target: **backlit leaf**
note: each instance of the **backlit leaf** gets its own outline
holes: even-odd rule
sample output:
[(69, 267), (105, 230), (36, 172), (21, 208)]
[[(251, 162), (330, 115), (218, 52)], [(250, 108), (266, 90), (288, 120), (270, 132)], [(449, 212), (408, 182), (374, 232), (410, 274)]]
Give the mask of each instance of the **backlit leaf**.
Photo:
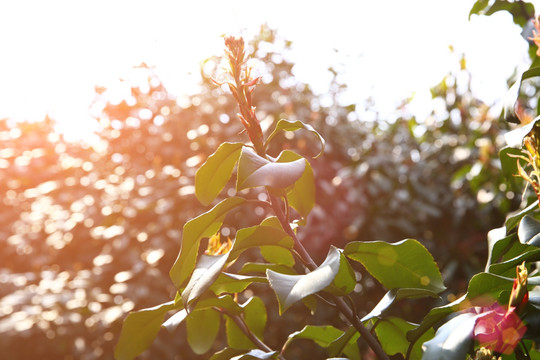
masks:
[(299, 120), (295, 121), (289, 121), (282, 119), (277, 122), (276, 127), (268, 137), (266, 142), (265, 147), (267, 147), (271, 140), (278, 132), (283, 131), (295, 131), (301, 129), (307, 130), (311, 132), (317, 136), (321, 144), (321, 150), (319, 154), (315, 158), (319, 157), (324, 151), (325, 145), (325, 141), (323, 137), (309, 124), (305, 124)]
[[(254, 333), (258, 338), (263, 339), (264, 335), (264, 331), (266, 324), (267, 317), (266, 308), (262, 300), (257, 297), (252, 297), (241, 306), (243, 312), (242, 316), (245, 323), (248, 327), (250, 331)], [(240, 330), (240, 329), (231, 318), (227, 317), (226, 320), (226, 329), (228, 344), (232, 348), (249, 350), (257, 346)]]
[[(293, 187), (287, 192), (286, 196), (290, 206), (296, 210), (302, 217), (307, 217), (311, 211), (315, 203), (315, 186), (313, 170), (310, 164), (306, 161), (305, 169), (301, 177), (295, 182)], [(285, 151), (282, 152), (276, 162), (289, 162), (296, 161), (303, 158), (301, 156), (291, 151)]]
[(217, 311), (211, 308), (199, 310), (190, 313), (186, 320), (187, 332), (187, 341), (194, 353), (201, 355), (207, 352), (212, 346), (216, 338), (220, 328), (221, 316)]
[(388, 291), (379, 302), (372, 310), (369, 314), (365, 315), (361, 320), (363, 322), (371, 319), (375, 317), (381, 317), (390, 307), (393, 303), (401, 299), (406, 298), (413, 298), (426, 297), (428, 296), (436, 298), (438, 297), (437, 294), (430, 290), (424, 289), (396, 288), (395, 288)]
[(375, 277), (382, 285), (389, 289), (398, 288), (413, 288), (426, 289), (438, 293), (445, 289), (439, 269), (432, 256), (425, 247), (415, 240), (411, 239), (408, 239), (392, 244), (380, 241), (368, 242), (352, 242), (347, 244), (344, 250), (345, 255), (350, 258), (361, 263), (371, 275)]
[(244, 198), (232, 197), (224, 200), (208, 211), (189, 221), (184, 225), (181, 248), (178, 256), (169, 273), (172, 281), (179, 290), (184, 283), (190, 276), (194, 268), (198, 253), (200, 241), (206, 237), (210, 237), (218, 231), (222, 224), (225, 217), (229, 211), (245, 202)]
[(218, 148), (197, 171), (195, 177), (195, 193), (199, 201), (205, 205), (209, 205), (219, 194), (229, 180), (240, 155), (243, 143), (223, 143)]
[(174, 304), (174, 300), (166, 303), (150, 308), (140, 310), (129, 313), (123, 323), (120, 337), (116, 346), (114, 355), (116, 360), (128, 360), (133, 359), (145, 350), (150, 345), (157, 335), (160, 329), (165, 315), (168, 311), (173, 310), (178, 307)]

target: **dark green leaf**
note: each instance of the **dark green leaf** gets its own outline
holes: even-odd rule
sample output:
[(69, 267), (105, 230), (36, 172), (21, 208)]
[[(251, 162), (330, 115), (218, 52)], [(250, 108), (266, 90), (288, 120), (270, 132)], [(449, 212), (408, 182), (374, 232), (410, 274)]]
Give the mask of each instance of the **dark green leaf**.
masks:
[(184, 225), (181, 250), (170, 271), (170, 277), (174, 285), (179, 289), (190, 276), (194, 268), (198, 253), (200, 241), (206, 237), (210, 237), (218, 231), (222, 224), (225, 217), (229, 211), (245, 202), (244, 198), (232, 197), (224, 200), (208, 211), (189, 221)]
[(191, 304), (205, 292), (212, 285), (219, 275), (227, 261), (229, 253), (222, 255), (201, 255), (197, 263), (189, 281), (181, 295), (184, 307), (189, 311), (191, 310)]
[[(315, 203), (315, 187), (314, 176), (312, 168), (308, 161), (306, 161), (305, 169), (301, 177), (295, 182), (293, 187), (288, 191), (286, 195), (289, 205), (297, 211), (304, 219), (310, 213)], [(302, 157), (294, 152), (285, 150), (280, 155), (276, 162), (291, 162), (300, 160)]]
[(518, 237), (521, 243), (537, 247), (540, 247), (540, 221), (539, 221), (531, 216), (527, 215), (521, 221), (518, 228)]
[(129, 313), (123, 323), (120, 337), (116, 346), (114, 355), (116, 360), (128, 360), (133, 359), (142, 352), (150, 345), (157, 335), (160, 329), (165, 315), (168, 311), (173, 310), (178, 307), (174, 304), (174, 300), (166, 303), (150, 308)]
[(221, 320), (220, 314), (215, 310), (211, 308), (206, 308), (208, 309), (197, 310), (190, 313), (186, 320), (187, 330), (187, 341), (194, 353), (201, 355), (207, 352), (212, 346), (216, 338), (219, 331)]
[(280, 315), (294, 303), (306, 297), (324, 289), (330, 285), (339, 271), (340, 265), (340, 256), (341, 252), (336, 248), (332, 246), (324, 262), (316, 270), (304, 275), (288, 275), (275, 272), (271, 270), (267, 270), (267, 277), (272, 288), (276, 294), (280, 305)]
[(504, 260), (505, 255), (511, 254), (513, 249), (514, 245), (522, 245), (517, 241), (515, 232), (507, 236), (506, 235), (506, 228), (504, 225), (503, 227), (494, 229), (488, 232), (488, 258), (486, 264), (486, 271), (488, 271), (490, 266), (495, 263), (499, 261)]
[(515, 274), (515, 267), (525, 262), (529, 262), (540, 261), (540, 249), (531, 246), (530, 249), (511, 259), (498, 263), (489, 266), (489, 272), (496, 274), (503, 275), (510, 275)]
[(209, 205), (219, 194), (229, 180), (240, 155), (243, 143), (223, 143), (218, 148), (197, 171), (195, 177), (195, 193), (200, 202), (205, 205)]
[(252, 149), (248, 147), (244, 147), (241, 153), (238, 166), (237, 186), (236, 184), (237, 192), (244, 189), (263, 186), (278, 189), (284, 189), (294, 184), (303, 174), (307, 163), (304, 158), (290, 162), (273, 162), (260, 156)]
[(321, 150), (319, 154), (315, 158), (319, 157), (324, 151), (325, 145), (325, 141), (321, 135), (310, 125), (297, 120), (298, 121), (289, 121), (281, 119), (277, 123), (276, 127), (268, 137), (265, 144), (266, 148), (272, 139), (278, 132), (283, 131), (295, 131), (300, 129), (304, 129), (309, 131), (316, 135), (321, 143)]
[(423, 344), (424, 353), (422, 359), (425, 360), (446, 360), (465, 359), (467, 354), (471, 347), (474, 340), (472, 335), (477, 318), (482, 315), (470, 313), (465, 313), (457, 316), (441, 326), (437, 331), (434, 338), (428, 341)]
[(440, 272), (432, 256), (425, 247), (415, 240), (408, 239), (392, 244), (380, 241), (368, 242), (352, 242), (347, 244), (344, 251), (345, 255), (350, 258), (361, 263), (371, 275), (375, 277), (382, 285), (389, 289), (398, 288), (411, 288), (426, 289), (438, 293), (445, 289)]
[(361, 321), (364, 322), (371, 319), (375, 317), (381, 317), (390, 307), (393, 303), (401, 299), (407, 298), (432, 297), (436, 298), (439, 296), (431, 290), (423, 289), (399, 288), (395, 288), (388, 291), (375, 307), (373, 308), (371, 312), (362, 318)]

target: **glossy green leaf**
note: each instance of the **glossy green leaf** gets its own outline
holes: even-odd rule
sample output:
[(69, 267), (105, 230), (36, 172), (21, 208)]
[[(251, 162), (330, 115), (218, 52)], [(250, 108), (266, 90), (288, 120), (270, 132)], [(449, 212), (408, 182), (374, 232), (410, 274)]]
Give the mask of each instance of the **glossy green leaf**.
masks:
[(289, 346), (292, 341), (296, 339), (305, 339), (314, 341), (315, 343), (324, 348), (328, 347), (332, 343), (342, 336), (344, 332), (332, 326), (328, 325), (324, 326), (306, 325), (302, 330), (294, 332), (289, 335), (287, 340), (283, 347), (284, 349)]
[(525, 161), (515, 157), (518, 156), (522, 156), (521, 148), (514, 148), (507, 146), (499, 151), (499, 158), (501, 162), (501, 166), (502, 172), (508, 182), (513, 184), (517, 184), (520, 177), (516, 176), (518, 173), (518, 169), (517, 165), (519, 160), (522, 167), (525, 167)]
[(460, 310), (464, 302), (468, 301), (471, 306), (485, 306), (490, 305), (498, 298), (499, 294), (506, 290), (512, 289), (513, 278), (504, 277), (489, 273), (484, 272), (474, 275), (469, 282), (467, 293), (458, 299), (449, 304), (431, 309), (425, 317), (419, 327), (410, 331), (407, 335), (409, 341), (416, 341), (431, 328), (446, 317), (453, 312)]
[(284, 189), (294, 184), (303, 174), (306, 166), (306, 160), (302, 158), (298, 160), (290, 162), (273, 162), (260, 156), (252, 149), (248, 147), (244, 147), (241, 153), (238, 166), (237, 184), (236, 187), (238, 192), (244, 189), (263, 186), (278, 189)]
[(230, 252), (230, 260), (234, 260), (244, 251), (249, 248), (255, 247), (272, 245), (290, 249), (295, 245), (292, 239), (283, 229), (275, 217), (265, 219), (260, 225), (247, 228), (243, 228), (237, 231), (236, 237)]
[(220, 328), (221, 318), (220, 314), (215, 310), (211, 308), (194, 311), (190, 313), (186, 320), (187, 332), (187, 337), (188, 343), (195, 354), (202, 355), (209, 351), (213, 344), (218, 334)]
[[(314, 174), (311, 166), (307, 160), (305, 169), (301, 177), (295, 182), (293, 187), (288, 191), (286, 195), (289, 205), (297, 211), (304, 218), (308, 216), (315, 204), (315, 189)], [(279, 162), (291, 162), (300, 160), (302, 157), (294, 152), (285, 150), (280, 155), (276, 161)]]
[(360, 321), (364, 322), (376, 317), (381, 318), (387, 310), (397, 301), (406, 298), (412, 298), (429, 297), (438, 298), (438, 295), (432, 291), (427, 289), (396, 288), (395, 288), (388, 291), (370, 313), (364, 316)]
[(398, 288), (413, 288), (426, 289), (438, 293), (445, 289), (439, 269), (432, 256), (422, 244), (415, 240), (411, 239), (408, 239), (392, 244), (380, 241), (368, 242), (352, 242), (347, 244), (344, 250), (345, 255), (350, 258), (361, 263), (371, 275), (375, 277), (382, 285), (389, 289)]
[(195, 193), (199, 201), (204, 205), (209, 205), (217, 197), (231, 177), (232, 173), (240, 155), (243, 143), (226, 143), (220, 145), (218, 148), (197, 171), (195, 177)]
[(181, 248), (180, 252), (171, 269), (169, 274), (172, 281), (175, 286), (180, 289), (190, 276), (195, 266), (201, 240), (206, 237), (210, 237), (218, 231), (222, 224), (225, 217), (229, 211), (245, 202), (244, 198), (232, 197), (224, 200), (208, 211), (189, 221), (184, 225)]
[(357, 343), (357, 341), (360, 335), (356, 329), (352, 325), (340, 336), (335, 340), (330, 343), (327, 347), (328, 355), (333, 358), (334, 358), (342, 354), (346, 355), (348, 359), (353, 360), (361, 360), (361, 355)]
[(288, 275), (275, 272), (271, 270), (267, 270), (267, 277), (272, 288), (276, 294), (279, 302), (281, 314), (294, 303), (306, 297), (324, 289), (330, 285), (339, 271), (340, 265), (340, 256), (341, 252), (336, 248), (332, 246), (325, 261), (315, 270), (305, 275)]
[(480, 314), (464, 313), (453, 318), (441, 326), (437, 331), (434, 338), (428, 341), (423, 344), (424, 353), (422, 359), (425, 360), (446, 360), (465, 359), (467, 354), (471, 347), (474, 341), (473, 332), (476, 321)]
[(157, 335), (161, 327), (165, 314), (169, 311), (173, 310), (178, 307), (174, 304), (174, 300), (166, 303), (150, 308), (132, 312), (128, 314), (122, 326), (121, 334), (115, 349), (114, 355), (116, 360), (128, 360), (133, 359), (149, 347)]
[(518, 225), (522, 218), (526, 215), (537, 209), (538, 209), (539, 203), (539, 202), (540, 201), (536, 200), (525, 208), (514, 213), (508, 215), (505, 222), (505, 226), (507, 230), (508, 233), (514, 228)]
[[(263, 339), (267, 318), (266, 308), (262, 300), (257, 297), (252, 297), (242, 305), (243, 313), (242, 317), (245, 323), (251, 332), (256, 335), (259, 339)], [(256, 346), (240, 329), (231, 318), (227, 317), (226, 320), (226, 332), (229, 346), (233, 348), (249, 350), (255, 348)]]
[(347, 295), (353, 291), (356, 286), (356, 277), (353, 269), (345, 255), (340, 251), (340, 265), (339, 270), (335, 277), (330, 286), (324, 290), (338, 296), (343, 296)]
[(255, 282), (258, 283), (266, 283), (267, 281), (266, 277), (258, 276), (250, 276), (234, 274), (230, 273), (222, 272), (210, 288), (217, 296), (224, 293), (239, 293), (243, 291), (250, 285)]
[(294, 269), (288, 266), (278, 264), (262, 263), (257, 263), (249, 262), (245, 263), (239, 273), (243, 274), (258, 273), (266, 274), (266, 270), (269, 269), (279, 273), (291, 275), (295, 275), (298, 273)]
[(515, 272), (515, 267), (525, 262), (531, 262), (540, 261), (540, 249), (530, 246), (530, 250), (526, 250), (522, 252), (517, 256), (511, 259), (498, 263), (493, 264), (489, 266), (489, 272), (500, 275), (507, 276), (512, 276)]
[(539, 221), (531, 216), (527, 215), (521, 221), (518, 228), (518, 237), (521, 243), (537, 247), (540, 247), (540, 221)]
[(189, 281), (181, 295), (184, 307), (189, 311), (192, 307), (191, 304), (202, 295), (205, 291), (209, 289), (210, 287), (218, 277), (227, 261), (229, 253), (221, 255), (207, 255), (203, 254), (199, 259)]
[(401, 354), (405, 356), (409, 347), (409, 342), (406, 337), (407, 332), (415, 328), (415, 325), (399, 318), (393, 317), (386, 318), (378, 322), (374, 330), (381, 344), (384, 351), (389, 355)]
[(315, 158), (316, 158), (323, 154), (325, 146), (325, 141), (323, 137), (309, 124), (305, 124), (299, 120), (295, 121), (289, 121), (281, 119), (278, 122), (275, 128), (272, 132), (268, 137), (265, 144), (266, 148), (270, 142), (275, 135), (281, 131), (295, 131), (301, 129), (307, 130), (311, 132), (317, 136), (321, 144), (321, 150)]
[(515, 257), (527, 250), (528, 246), (520, 243), (517, 238), (517, 234), (514, 232), (507, 236), (503, 236), (506, 234), (506, 227), (503, 227), (491, 230), (488, 234), (488, 257), (485, 271), (490, 271), (490, 267), (496, 263), (506, 261)]
[(276, 246), (260, 246), (260, 250), (261, 254), (266, 261), (270, 263), (283, 265), (291, 267), (295, 265), (295, 260), (290, 249)]

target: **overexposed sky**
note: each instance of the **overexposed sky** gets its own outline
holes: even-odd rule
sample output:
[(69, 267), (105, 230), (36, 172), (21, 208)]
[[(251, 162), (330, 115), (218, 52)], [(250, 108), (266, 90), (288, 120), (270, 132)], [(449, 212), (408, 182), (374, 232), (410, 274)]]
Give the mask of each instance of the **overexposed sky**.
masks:
[[(464, 0), (381, 0), (288, 1), (224, 0), (191, 1), (177, 0), (130, 1), (118, 0), (64, 1), (19, 0), (0, 2), (0, 117), (39, 120), (49, 114), (62, 124), (65, 132), (87, 131), (89, 105), (92, 100), (94, 84), (108, 84), (142, 62), (153, 65), (167, 88), (177, 96), (194, 90), (200, 62), (209, 56), (222, 54), (223, 45), (222, 34), (244, 35), (248, 39), (265, 23), (278, 30), (280, 35), (293, 42), (292, 60), (296, 62), (295, 73), (302, 81), (312, 84), (316, 91), (324, 94), (329, 80), (328, 67), (339, 64), (350, 89), (346, 101), (361, 103), (371, 96), (382, 114), (391, 113), (402, 100), (416, 94), (417, 100), (414, 110), (423, 115), (429, 88), (439, 82), (450, 69), (455, 68), (460, 54), (465, 52), (473, 78), (473, 89), (479, 97), (489, 103), (497, 102), (506, 92), (506, 80), (517, 66), (525, 66), (527, 45), (521, 38), (519, 28), (513, 24), (509, 14), (500, 13), (490, 17), (473, 16), (469, 22), (468, 13), (474, 1)], [(448, 45), (453, 45), (457, 54), (451, 55)]]

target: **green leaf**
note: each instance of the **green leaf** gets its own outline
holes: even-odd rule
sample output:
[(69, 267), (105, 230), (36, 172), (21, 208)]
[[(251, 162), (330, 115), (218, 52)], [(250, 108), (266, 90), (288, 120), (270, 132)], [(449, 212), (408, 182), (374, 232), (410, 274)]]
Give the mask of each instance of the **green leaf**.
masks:
[[(293, 187), (288, 191), (286, 195), (289, 205), (297, 211), (304, 218), (308, 216), (315, 204), (315, 189), (314, 174), (311, 166), (307, 160), (305, 169), (301, 177), (295, 182)], [(280, 155), (276, 161), (279, 162), (293, 162), (303, 158), (299, 155), (291, 151), (285, 150)]]
[(333, 281), (331, 285), (324, 290), (327, 291), (335, 295), (340, 296), (344, 296), (352, 292), (356, 286), (356, 277), (353, 269), (346, 257), (341, 251), (340, 253), (340, 263), (339, 270)]
[(417, 340), (432, 327), (451, 313), (461, 309), (464, 302), (468, 301), (471, 306), (482, 306), (491, 305), (494, 300), (498, 298), (501, 292), (512, 288), (513, 278), (509, 278), (484, 272), (474, 275), (469, 282), (467, 293), (455, 301), (449, 304), (431, 309), (425, 317), (419, 327), (410, 331), (407, 335), (408, 339), (412, 342)]
[(291, 275), (295, 275), (298, 273), (294, 269), (288, 266), (278, 264), (260, 263), (255, 263), (249, 262), (245, 263), (239, 273), (244, 274), (255, 273), (259, 273), (266, 274), (266, 270), (269, 269), (273, 270), (275, 272)]
[(525, 262), (531, 262), (540, 261), (540, 249), (531, 246), (529, 250), (525, 250), (524, 252), (513, 258), (499, 263), (494, 264), (489, 266), (489, 272), (496, 274), (503, 275), (510, 275), (515, 274), (515, 267)]
[[(243, 319), (249, 330), (259, 338), (263, 340), (267, 317), (266, 308), (262, 300), (257, 297), (252, 297), (242, 305), (243, 313)], [(256, 346), (240, 329), (231, 318), (227, 317), (226, 322), (226, 330), (228, 342), (228, 345), (233, 348), (247, 350), (252, 349)]]
[(432, 297), (437, 299), (438, 295), (432, 291), (427, 289), (396, 288), (395, 288), (388, 291), (370, 313), (364, 316), (360, 321), (364, 322), (376, 317), (381, 318), (386, 311), (390, 308), (392, 304), (401, 299), (407, 298)]
[(265, 260), (271, 263), (283, 265), (291, 267), (295, 265), (295, 260), (290, 249), (281, 247), (273, 246), (260, 246), (260, 250), (261, 254)]
[(361, 356), (360, 352), (358, 348), (357, 341), (360, 335), (356, 329), (351, 325), (342, 335), (332, 342), (327, 346), (328, 356), (335, 357), (344, 354), (351, 360), (360, 360)]
[(518, 228), (518, 237), (521, 243), (537, 247), (540, 247), (540, 221), (539, 221), (531, 216), (527, 215), (521, 221)]
[(301, 129), (307, 130), (311, 132), (317, 136), (321, 144), (321, 150), (319, 154), (315, 158), (319, 157), (324, 151), (325, 145), (325, 141), (323, 137), (310, 125), (297, 120), (298, 121), (289, 121), (281, 119), (277, 123), (276, 127), (268, 137), (265, 144), (265, 148), (267, 148), (269, 143), (276, 134), (281, 131), (295, 131)]
[(489, 0), (477, 0), (471, 9), (469, 15), (469, 21), (473, 14), (479, 15), (481, 12), (481, 11), (485, 9), (489, 3)]
[(249, 352), (242, 355), (239, 355), (233, 358), (230, 359), (232, 360), (257, 360), (276, 359), (278, 355), (278, 351), (265, 352), (261, 350), (257, 349), (253, 349), (255, 350), (250, 350)]
[(522, 147), (524, 138), (529, 134), (540, 119), (538, 116), (537, 118), (530, 122), (524, 125), (518, 127), (506, 133), (505, 133), (504, 137), (508, 147), (516, 149), (521, 149)]
[(211, 286), (218, 277), (227, 261), (229, 253), (221, 255), (201, 255), (197, 263), (189, 281), (181, 295), (184, 307), (190, 312), (194, 300), (196, 300)]
[(537, 209), (539, 205), (539, 200), (536, 200), (524, 209), (518, 211), (514, 213), (508, 215), (505, 222), (505, 226), (507, 230), (508, 233), (514, 228), (518, 225), (522, 218), (526, 215)]
[(330, 285), (339, 271), (340, 265), (340, 251), (336, 248), (332, 246), (324, 262), (316, 270), (304, 275), (288, 275), (275, 272), (271, 270), (267, 270), (267, 277), (272, 288), (276, 294), (279, 302), (281, 314), (294, 303), (306, 297), (324, 289)]
[(393, 317), (386, 318), (378, 322), (375, 328), (375, 332), (385, 352), (389, 355), (401, 354), (405, 356), (409, 347), (409, 342), (406, 337), (407, 332), (415, 328), (415, 325), (399, 318)]
[(116, 360), (129, 360), (134, 358), (148, 348), (158, 334), (165, 315), (168, 311), (173, 310), (178, 307), (174, 304), (174, 300), (154, 307), (129, 313), (123, 323), (120, 337), (116, 346), (114, 354)]
[(238, 170), (237, 183), (236, 187), (238, 192), (244, 189), (262, 186), (279, 189), (284, 189), (294, 184), (303, 174), (307, 163), (304, 158), (290, 162), (273, 162), (260, 156), (252, 149), (248, 147), (244, 147), (241, 153), (238, 166)]
[(209, 351), (213, 344), (218, 334), (221, 321), (221, 317), (219, 313), (211, 308), (191, 312), (186, 320), (187, 332), (187, 341), (194, 353), (201, 355)]
[(294, 245), (294, 241), (283, 229), (275, 217), (266, 219), (259, 225), (247, 228), (243, 228), (237, 231), (236, 237), (231, 249), (229, 259), (232, 260), (236, 259), (242, 252), (249, 248), (254, 247), (273, 245), (288, 249), (292, 249)]
[(438, 267), (434, 261), (432, 255), (428, 252), (426, 248), (417, 241), (412, 239), (408, 239), (392, 244), (380, 241), (368, 242), (352, 242), (347, 244), (344, 250), (345, 255), (350, 258), (361, 263), (371, 275), (375, 277), (382, 285), (389, 289), (398, 288), (413, 288), (426, 289), (438, 293), (445, 289)]
[(197, 171), (195, 177), (195, 193), (199, 201), (204, 205), (208, 205), (217, 197), (231, 177), (234, 168), (239, 158), (243, 143), (229, 143), (227, 142), (220, 145), (218, 148)]
[(217, 295), (225, 293), (238, 293), (243, 291), (250, 285), (255, 282), (260, 283), (266, 283), (267, 281), (266, 277), (254, 276), (248, 276), (222, 272), (217, 279), (210, 288), (213, 292)]
[(525, 160), (516, 158), (515, 156), (522, 156), (521, 148), (514, 148), (507, 146), (499, 151), (499, 158), (501, 162), (501, 166), (502, 172), (506, 180), (514, 185), (520, 177), (516, 176), (518, 173), (518, 168), (517, 166), (518, 160), (524, 169), (525, 165)]
[(170, 271), (170, 277), (174, 285), (179, 289), (190, 276), (195, 266), (201, 240), (206, 237), (210, 237), (218, 231), (222, 224), (225, 217), (229, 211), (245, 202), (245, 199), (237, 197), (232, 197), (224, 200), (208, 211), (189, 221), (184, 225), (181, 249), (177, 258)]
[(488, 258), (486, 264), (486, 271), (489, 271), (489, 267), (495, 263), (499, 261), (504, 260), (505, 255), (513, 253), (513, 248), (517, 245), (521, 249), (524, 247), (517, 241), (515, 232), (507, 236), (506, 235), (506, 228), (504, 225), (503, 227), (490, 230), (488, 233)]
[(332, 343), (342, 336), (344, 332), (330, 325), (324, 326), (306, 325), (302, 330), (294, 332), (289, 335), (287, 340), (283, 347), (284, 350), (293, 340), (298, 339), (306, 339), (314, 341), (315, 343), (324, 348), (326, 348)]
[(453, 318), (441, 326), (437, 331), (434, 338), (428, 341), (423, 344), (424, 353), (422, 359), (425, 360), (446, 360), (465, 359), (467, 354), (474, 342), (473, 333), (477, 318), (483, 314), (463, 313)]

